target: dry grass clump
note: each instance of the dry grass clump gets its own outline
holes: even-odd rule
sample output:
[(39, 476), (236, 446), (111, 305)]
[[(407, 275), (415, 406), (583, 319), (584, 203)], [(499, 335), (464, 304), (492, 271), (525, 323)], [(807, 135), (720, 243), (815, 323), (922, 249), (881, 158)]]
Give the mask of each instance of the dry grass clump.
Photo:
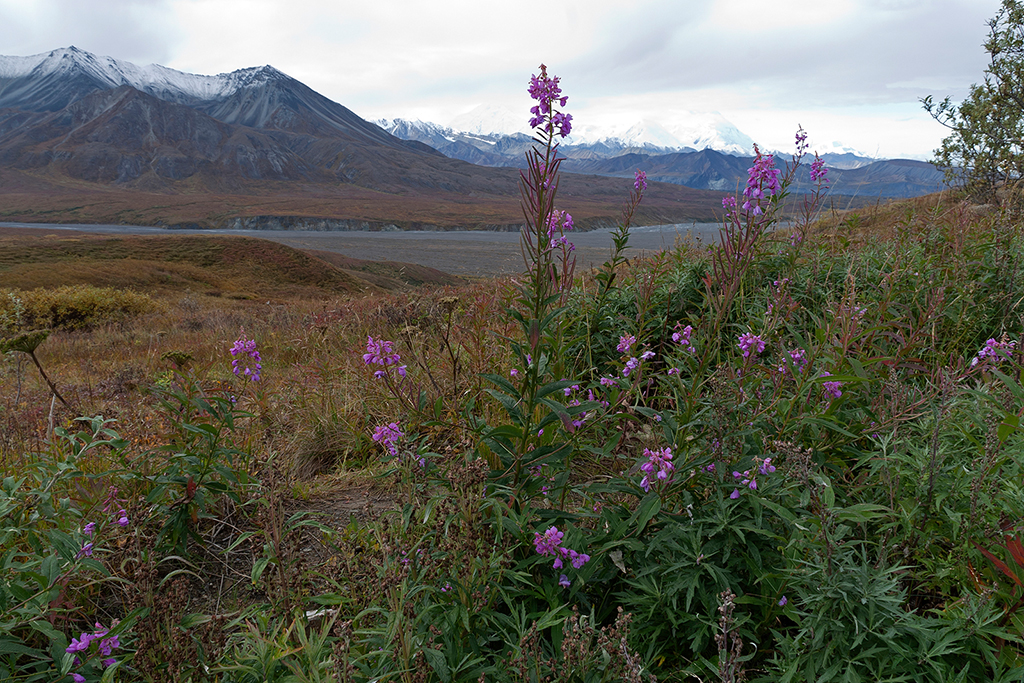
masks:
[(54, 289), (38, 288), (31, 290), (0, 290), (0, 319), (6, 322), (6, 328), (78, 329), (118, 321), (159, 310), (161, 305), (147, 294), (108, 287), (86, 285), (61, 286)]

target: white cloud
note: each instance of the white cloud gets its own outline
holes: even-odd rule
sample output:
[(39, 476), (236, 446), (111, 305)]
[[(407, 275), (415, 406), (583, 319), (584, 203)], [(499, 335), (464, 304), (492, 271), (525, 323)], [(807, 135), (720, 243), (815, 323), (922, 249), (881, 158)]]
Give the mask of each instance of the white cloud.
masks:
[(71, 44), (98, 53), (142, 63), (155, 62), (197, 73), (215, 73), (269, 63), (366, 117), (411, 117), (443, 123), (480, 104), (497, 104), (525, 113), (530, 105), (524, 89), (542, 60), (561, 77), (578, 122), (666, 120), (689, 111), (720, 111), (754, 139), (789, 141), (796, 123), (819, 122), (834, 138), (881, 154), (928, 154), (941, 137), (916, 103), (924, 95), (963, 97), (971, 83), (980, 81), (986, 60), (981, 44), (1001, 0), (633, 0), (491, 1), (353, 0), (0, 0), (0, 39), (6, 54), (32, 54)]

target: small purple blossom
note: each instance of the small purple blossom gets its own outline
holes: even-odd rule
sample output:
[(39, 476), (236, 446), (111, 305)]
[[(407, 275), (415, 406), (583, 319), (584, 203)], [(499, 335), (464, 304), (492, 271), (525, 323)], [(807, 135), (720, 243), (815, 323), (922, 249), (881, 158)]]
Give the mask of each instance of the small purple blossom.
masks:
[(653, 484), (667, 484), (674, 469), (670, 446), (660, 450), (654, 450), (644, 449), (644, 457), (648, 458), (647, 462), (643, 463), (640, 468), (645, 474), (640, 483), (645, 492), (649, 492)]
[(83, 529), (83, 534), (87, 536), (92, 536), (94, 532), (96, 524), (95, 522), (88, 522)]
[(85, 683), (86, 679), (84, 676), (78, 673), (72, 673), (71, 675), (74, 683)]
[(774, 154), (763, 155), (755, 145), (756, 158), (752, 167), (748, 169), (748, 179), (747, 186), (742, 193), (745, 198), (743, 209), (747, 211), (752, 211), (753, 215), (758, 215), (762, 214), (761, 202), (781, 192), (781, 185), (779, 180), (780, 170), (775, 168)]
[[(377, 365), (386, 366), (396, 365), (401, 361), (401, 357), (394, 349), (393, 342), (381, 339), (374, 340), (372, 336), (368, 336), (367, 340), (366, 353), (362, 355), (365, 365)], [(377, 371), (376, 375), (381, 377), (381, 371)]]
[(647, 179), (646, 174), (644, 171), (637, 169), (635, 172), (635, 176), (634, 189), (638, 192), (643, 193), (647, 188)]
[(129, 522), (126, 510), (120, 509), (117, 516), (118, 517), (115, 521), (119, 526), (124, 527), (128, 526)]
[(636, 342), (636, 337), (632, 335), (622, 335), (616, 348), (621, 353), (628, 353), (631, 348)]
[(739, 336), (737, 344), (742, 353), (743, 358), (749, 358), (751, 354), (757, 355), (765, 351), (766, 343), (760, 336), (748, 332)]
[(637, 358), (633, 357), (626, 361), (625, 366), (622, 371), (623, 377), (628, 377), (632, 371), (638, 368), (640, 364), (640, 362)]
[(981, 365), (982, 369), (986, 370), (990, 367), (996, 365), (1003, 360), (1009, 359), (1014, 353), (1017, 341), (998, 341), (993, 338), (989, 338), (970, 363), (972, 368)]
[(397, 457), (398, 455), (398, 449), (397, 445), (404, 435), (397, 423), (393, 422), (385, 425), (380, 425), (376, 427), (371, 439), (383, 445), (391, 455)]
[(72, 638), (70, 645), (66, 649), (66, 653), (74, 653), (83, 652), (88, 649), (91, 642), (94, 638), (93, 634), (89, 633), (82, 633), (78, 639)]
[(539, 103), (530, 109), (533, 115), (529, 123), (531, 128), (543, 127), (543, 131), (552, 135), (557, 134), (564, 138), (571, 133), (571, 124), (572, 116), (561, 112), (554, 111), (555, 104), (562, 107), (566, 106), (568, 97), (562, 95), (558, 77), (548, 77), (546, 67), (543, 63), (540, 67), (540, 75), (532, 75), (528, 90), (530, 97)]
[[(788, 351), (791, 364), (797, 373), (801, 373), (806, 369), (808, 362), (805, 351), (801, 348), (799, 348)], [(783, 362), (778, 367), (778, 371), (785, 376), (788, 372), (787, 364)]]
[(674, 343), (678, 344), (691, 353), (695, 353), (696, 350), (692, 343), (691, 338), (693, 331), (693, 327), (688, 325), (680, 329), (677, 322), (676, 329), (677, 331), (673, 333), (671, 338)]
[(723, 198), (722, 202), (722, 206), (725, 211), (727, 217), (731, 215), (735, 210), (737, 206), (737, 201), (736, 197), (732, 196), (728, 196)]
[[(827, 381), (822, 383), (823, 390), (826, 396), (832, 399), (839, 399), (842, 395), (841, 387), (843, 386), (843, 382), (839, 381)], [(819, 377), (827, 377), (831, 376), (831, 372), (823, 371)]]
[(602, 376), (599, 380), (601, 385), (607, 387), (612, 387), (616, 386), (617, 380), (610, 377), (606, 377)]
[(825, 165), (825, 162), (815, 152), (815, 160), (811, 163), (810, 176), (811, 182), (827, 187), (829, 181), (827, 177), (828, 169)]
[(560, 532), (556, 527), (552, 526), (543, 534), (535, 532), (534, 544), (537, 554), (544, 555), (557, 556), (562, 540), (564, 536), (564, 532)]
[(787, 597), (784, 594), (778, 602), (778, 606), (783, 607), (788, 603)]
[[(256, 347), (255, 339), (247, 339), (243, 332), (235, 341), (229, 353), (234, 357), (231, 363), (233, 372), (236, 376), (243, 375), (253, 381), (259, 381), (262, 368), (260, 354)], [(246, 361), (247, 356), (252, 362)]]
[(561, 574), (558, 582), (561, 587), (567, 588), (571, 586), (571, 582), (565, 574)]
[(93, 554), (93, 542), (88, 542), (83, 545), (80, 551), (76, 555), (76, 559), (80, 559), (84, 557), (91, 557)]

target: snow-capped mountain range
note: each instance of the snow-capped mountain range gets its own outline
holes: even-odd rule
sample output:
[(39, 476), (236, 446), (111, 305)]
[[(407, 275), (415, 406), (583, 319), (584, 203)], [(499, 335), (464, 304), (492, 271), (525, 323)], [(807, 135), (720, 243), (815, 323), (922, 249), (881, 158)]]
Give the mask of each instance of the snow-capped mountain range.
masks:
[(95, 55), (72, 46), (32, 56), (0, 56), (0, 79), (24, 80), (39, 84), (36, 88), (3, 88), (4, 106), (11, 106), (20, 100), (30, 101), (35, 109), (39, 109), (39, 102), (54, 99), (53, 93), (45, 92), (53, 81), (65, 79), (80, 80), (86, 79), (113, 88), (126, 85), (164, 100), (182, 103), (226, 98), (241, 88), (254, 86), (269, 80), (287, 78), (284, 74), (270, 66), (253, 67), (211, 76), (187, 73), (154, 64), (140, 66), (110, 57)]
[[(735, 156), (749, 156), (753, 154), (754, 140), (717, 112), (688, 112), (681, 120), (667, 125), (647, 119), (628, 124), (601, 126), (582, 124), (573, 126), (572, 134), (561, 142), (562, 152), (570, 159), (610, 158), (628, 153), (663, 154), (700, 151), (708, 149)], [(532, 134), (525, 116), (496, 105), (481, 105), (454, 118), (449, 125), (399, 118), (373, 121), (398, 138), (423, 142), (452, 157), (488, 165), (520, 165)], [(876, 160), (838, 142), (815, 147), (831, 167), (849, 169), (864, 166)], [(791, 152), (782, 151), (784, 157)]]
[[(488, 167), (521, 167), (533, 141), (524, 116), (500, 107), (481, 106), (455, 119), (452, 126), (398, 119), (370, 122), (269, 65), (210, 76), (186, 73), (158, 65), (141, 66), (70, 47), (28, 57), (0, 57), (0, 167), (89, 181), (171, 192), (185, 178), (211, 188), (241, 188), (251, 181), (346, 183), (389, 192), (416, 191), (506, 195), (517, 192), (518, 174)], [(594, 190), (605, 181), (593, 176), (631, 177), (636, 168), (645, 168), (651, 180), (702, 190), (728, 190), (745, 180), (753, 141), (719, 114), (696, 114), (668, 125), (650, 120), (604, 129), (579, 125), (561, 145), (565, 172), (592, 175), (586, 186)], [(897, 197), (934, 191), (936, 171), (891, 165), (864, 175), (864, 183), (847, 174), (841, 191)], [(867, 170), (879, 165), (835, 145), (825, 161), (834, 169)]]

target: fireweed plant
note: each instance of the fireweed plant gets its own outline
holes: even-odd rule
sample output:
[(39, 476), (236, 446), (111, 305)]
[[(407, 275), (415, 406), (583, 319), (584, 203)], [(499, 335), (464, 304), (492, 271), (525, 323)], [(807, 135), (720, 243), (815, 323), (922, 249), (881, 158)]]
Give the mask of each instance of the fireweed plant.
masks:
[[(509, 282), (340, 302), (334, 316), (291, 314), (266, 327), (233, 305), (217, 340), (191, 349), (195, 361), (155, 375), (153, 395), (129, 394), (150, 411), (137, 423), (122, 404), (117, 435), (109, 418), (85, 418), (23, 442), (23, 456), (8, 456), (0, 490), (0, 679), (31, 681), (400, 681), (404, 683), (671, 681), (1021, 681), (1024, 644), (1024, 480), (1021, 225), (1007, 216), (933, 198), (906, 207), (815, 221), (829, 176), (818, 158), (802, 166), (807, 137), (800, 130), (790, 164), (762, 151), (750, 165), (747, 182), (723, 204), (722, 241), (705, 249), (685, 245), (648, 259), (625, 259), (630, 223), (647, 187), (637, 172), (609, 262), (592, 274), (573, 271), (572, 221), (558, 191), (558, 144), (572, 126), (560, 82), (544, 69), (529, 82), (537, 140), (523, 175), (525, 273)], [(287, 476), (295, 436), (314, 431), (300, 401), (304, 391), (322, 401), (319, 443), (385, 463), (323, 477)], [(5, 401), (0, 416), (16, 430), (17, 402)], [(397, 474), (409, 485), (405, 497), (388, 480)], [(82, 339), (62, 334), (47, 350)], [(51, 397), (41, 380), (35, 396)]]

